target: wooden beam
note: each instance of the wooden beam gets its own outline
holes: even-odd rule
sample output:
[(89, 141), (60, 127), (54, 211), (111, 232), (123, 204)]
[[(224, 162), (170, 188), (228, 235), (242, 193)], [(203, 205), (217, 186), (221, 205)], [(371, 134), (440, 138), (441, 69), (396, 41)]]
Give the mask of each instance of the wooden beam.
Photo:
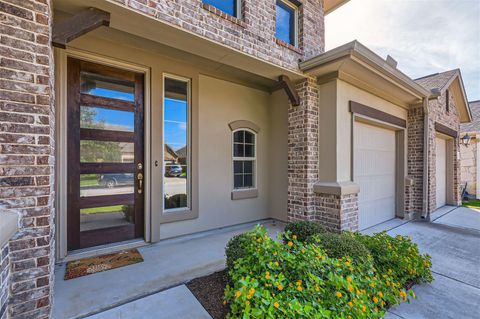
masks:
[(278, 84), (278, 88), (280, 89), (284, 89), (290, 101), (293, 106), (298, 106), (300, 103), (300, 98), (297, 91), (296, 91), (295, 87), (288, 76), (284, 75), (280, 75), (282, 76), (279, 76)]
[(440, 123), (436, 122), (435, 123), (435, 130), (440, 133), (451, 137), (453, 138), (457, 138), (459, 134), (458, 135), (458, 131), (455, 130)]
[(400, 118), (390, 114), (362, 104), (354, 101), (349, 101), (350, 107), (350, 112), (357, 114), (363, 115), (380, 121), (404, 128), (406, 128), (406, 120)]
[(61, 48), (65, 49), (67, 44), (71, 41), (93, 30), (102, 26), (110, 26), (110, 13), (94, 8), (88, 8), (65, 20), (53, 25), (52, 45)]

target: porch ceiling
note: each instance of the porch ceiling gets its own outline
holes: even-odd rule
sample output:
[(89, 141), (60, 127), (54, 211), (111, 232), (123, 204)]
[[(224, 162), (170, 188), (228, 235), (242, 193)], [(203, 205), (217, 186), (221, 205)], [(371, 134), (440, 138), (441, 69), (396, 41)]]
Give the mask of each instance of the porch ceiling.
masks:
[(303, 79), (304, 75), (300, 72), (296, 72), (273, 64), (203, 37), (181, 28), (175, 25), (164, 22), (124, 7), (116, 3), (106, 0), (54, 0), (54, 10), (69, 14), (75, 14), (88, 7), (94, 7), (106, 11), (110, 13), (110, 29), (118, 30), (135, 36), (141, 38), (152, 41), (177, 50), (177, 53), (183, 52), (184, 57), (192, 58), (193, 55), (214, 62), (218, 70), (225, 73), (236, 72), (235, 70), (241, 70), (247, 73), (268, 79), (276, 81), (280, 75), (287, 75), (293, 80)]

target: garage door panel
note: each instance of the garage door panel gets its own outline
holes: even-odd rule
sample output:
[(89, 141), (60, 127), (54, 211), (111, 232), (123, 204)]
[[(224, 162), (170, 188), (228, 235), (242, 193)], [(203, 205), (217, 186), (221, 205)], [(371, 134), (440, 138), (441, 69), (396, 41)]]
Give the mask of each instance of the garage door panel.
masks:
[(359, 201), (359, 228), (364, 229), (395, 217), (395, 202), (396, 190), (395, 179), (396, 161), (395, 132), (390, 130), (360, 123), (355, 123), (354, 160), (354, 181), (360, 186)]

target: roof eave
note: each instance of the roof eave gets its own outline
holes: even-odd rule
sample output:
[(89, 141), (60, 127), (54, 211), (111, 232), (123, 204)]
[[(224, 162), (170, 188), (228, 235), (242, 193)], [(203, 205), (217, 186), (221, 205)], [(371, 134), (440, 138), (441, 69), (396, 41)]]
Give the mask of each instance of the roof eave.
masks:
[(324, 14), (327, 15), (345, 4), (351, 0), (324, 0)]

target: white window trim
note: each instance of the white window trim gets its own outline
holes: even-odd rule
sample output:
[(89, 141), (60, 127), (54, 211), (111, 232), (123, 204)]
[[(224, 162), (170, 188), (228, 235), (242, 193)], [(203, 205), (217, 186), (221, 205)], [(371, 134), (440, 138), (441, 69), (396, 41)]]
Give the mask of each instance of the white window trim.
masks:
[[(257, 154), (258, 134), (254, 130), (247, 128), (238, 128), (232, 131), (231, 138), (232, 144), (231, 142), (232, 148), (232, 188), (234, 192), (240, 192), (244, 191), (253, 190), (257, 188)], [(247, 131), (253, 134), (255, 139), (254, 144), (254, 157), (234, 157), (234, 146), (235, 145), (234, 138), (235, 133), (239, 131)], [(253, 176), (252, 183), (253, 183), (252, 187), (235, 188), (235, 184), (234, 177), (235, 176), (234, 169), (234, 161), (253, 161)]]
[[(298, 36), (299, 38), (298, 32), (299, 34), (299, 6), (295, 5), (293, 2), (286, 0), (276, 0), (280, 2), (281, 2), (294, 10), (294, 44), (288, 43), (298, 48), (299, 41)], [(277, 23), (277, 21), (274, 22)]]
[[(162, 210), (164, 214), (176, 213), (190, 211), (192, 208), (192, 183), (191, 168), (192, 164), (191, 155), (191, 133), (192, 129), (191, 116), (191, 79), (168, 73), (163, 73), (163, 78), (162, 83), (163, 87), (162, 106), (162, 177)], [(165, 209), (165, 185), (164, 181), (165, 175), (165, 164), (164, 166), (165, 158), (164, 150), (165, 140), (165, 92), (165, 79), (171, 79), (187, 83), (187, 207)]]

